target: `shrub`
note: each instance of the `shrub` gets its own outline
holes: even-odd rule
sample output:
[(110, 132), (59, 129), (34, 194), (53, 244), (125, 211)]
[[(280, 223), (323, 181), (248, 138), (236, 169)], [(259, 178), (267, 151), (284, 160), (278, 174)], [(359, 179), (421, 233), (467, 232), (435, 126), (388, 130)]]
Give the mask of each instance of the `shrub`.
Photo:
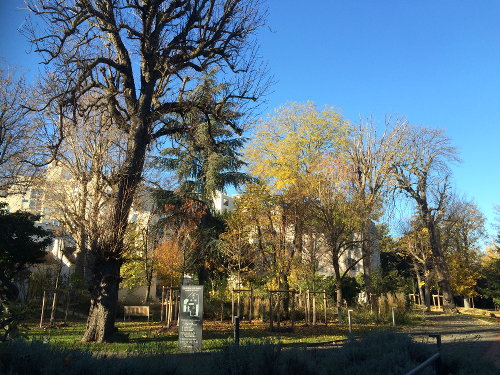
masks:
[(45, 343), (39, 340), (28, 342), (21, 340), (14, 340), (0, 345), (0, 373), (8, 375), (47, 375), (51, 374), (64, 375), (91, 375), (129, 375), (172, 374), (177, 373), (177, 362), (171, 357), (160, 356), (148, 357), (130, 357), (126, 358), (106, 357), (98, 357), (89, 352), (75, 350), (61, 349)]

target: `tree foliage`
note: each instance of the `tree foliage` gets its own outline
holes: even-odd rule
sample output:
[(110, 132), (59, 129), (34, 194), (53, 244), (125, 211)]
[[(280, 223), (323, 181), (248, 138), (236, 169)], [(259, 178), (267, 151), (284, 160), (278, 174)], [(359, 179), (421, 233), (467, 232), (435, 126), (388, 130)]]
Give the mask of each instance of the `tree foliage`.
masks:
[(484, 298), (491, 298), (495, 305), (500, 306), (500, 232), (499, 230), (496, 238), (492, 245), (486, 248), (486, 253), (483, 258), (481, 263), (483, 275), (483, 277), (480, 281), (479, 291)]
[(237, 276), (237, 289), (241, 285), (250, 280), (256, 276), (256, 264), (259, 258), (257, 252), (256, 247), (252, 244), (253, 240), (253, 227), (246, 222), (248, 218), (243, 208), (237, 202), (235, 212), (228, 215), (226, 223), (226, 230), (220, 236), (221, 255), (223, 259), (220, 263), (223, 268), (230, 274)]
[(16, 300), (18, 296), (18, 289), (13, 282), (14, 278), (29, 267), (30, 265), (43, 262), (46, 253), (45, 248), (52, 242), (52, 234), (48, 231), (35, 224), (40, 219), (40, 215), (35, 215), (28, 212), (19, 211), (12, 213), (7, 212), (5, 208), (5, 204), (1, 203), (0, 208), (0, 241), (0, 299), (2, 303)]
[(443, 244), (443, 250), (450, 272), (450, 284), (453, 292), (457, 295), (464, 296), (477, 296), (478, 292), (476, 286), (478, 280), (482, 277), (481, 262), (481, 253), (482, 241), (486, 238), (485, 223), (485, 217), (476, 204), (471, 200), (464, 197), (454, 196), (452, 201), (448, 204), (446, 216), (441, 226), (441, 237)]
[[(235, 136), (231, 128), (223, 122), (216, 119), (211, 115), (207, 115), (196, 109), (187, 115), (185, 121), (190, 124), (197, 124), (192, 131), (176, 136), (171, 147), (165, 148), (161, 151), (161, 156), (154, 158), (154, 166), (164, 171), (173, 172), (178, 180), (180, 193), (195, 195), (210, 207), (216, 191), (225, 191), (228, 186), (236, 188), (251, 180), (249, 175), (239, 170), (247, 164), (241, 159), (241, 150), (246, 139), (240, 136)], [(208, 103), (223, 90), (224, 85), (216, 83), (216, 70), (200, 79), (200, 84), (195, 91), (202, 91), (206, 94), (204, 98)], [(220, 109), (226, 113), (223, 117), (237, 119), (243, 115), (236, 113), (229, 103), (228, 105)]]
[[(246, 184), (244, 193), (237, 199), (235, 211), (238, 212), (238, 221), (245, 227), (240, 227), (239, 231), (251, 236), (250, 239), (257, 257), (255, 264), (265, 275), (268, 285), (271, 289), (280, 287), (287, 288), (295, 249), (289, 238), (293, 237), (292, 225), (293, 218), (288, 217), (283, 205), (283, 201), (280, 196), (272, 194), (269, 186), (265, 182)], [(227, 246), (227, 242), (232, 235), (228, 231), (223, 235)], [(229, 230), (234, 229), (234, 225), (228, 227)]]
[(313, 102), (299, 103), (294, 103), (287, 104), (275, 110), (273, 115), (268, 115), (267, 119), (261, 120), (256, 127), (255, 135), (246, 150), (246, 156), (249, 162), (249, 168), (254, 175), (261, 179), (268, 180), (272, 183), (273, 189), (280, 190), (292, 185), (305, 175), (324, 157), (335, 152), (345, 142), (349, 129), (349, 123), (343, 117), (337, 107), (325, 107), (321, 112)]
[(200, 201), (187, 199), (180, 200), (178, 204), (165, 204), (163, 208), (158, 210), (161, 218), (156, 225), (163, 235), (161, 241), (155, 250), (155, 261), (158, 272), (158, 276), (166, 285), (172, 285), (174, 280), (178, 281), (180, 276), (182, 277), (187, 274), (197, 272), (198, 265), (206, 260), (199, 251), (200, 247), (204, 240), (203, 235), (203, 231), (200, 223), (206, 212), (206, 206)]

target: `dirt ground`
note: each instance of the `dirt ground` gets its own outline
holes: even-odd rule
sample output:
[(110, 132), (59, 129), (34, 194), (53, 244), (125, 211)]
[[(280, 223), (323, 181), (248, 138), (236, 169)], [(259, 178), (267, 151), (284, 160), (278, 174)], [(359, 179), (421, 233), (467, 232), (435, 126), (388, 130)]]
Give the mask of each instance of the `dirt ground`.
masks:
[(409, 333), (419, 339), (429, 342), (436, 342), (436, 338), (429, 338), (428, 334), (440, 334), (441, 338), (444, 355), (451, 352), (459, 353), (476, 358), (484, 358), (493, 361), (500, 370), (500, 313), (493, 317), (484, 317), (461, 314), (453, 314), (433, 313), (426, 316), (426, 321), (419, 325), (410, 328), (406, 327), (401, 330)]

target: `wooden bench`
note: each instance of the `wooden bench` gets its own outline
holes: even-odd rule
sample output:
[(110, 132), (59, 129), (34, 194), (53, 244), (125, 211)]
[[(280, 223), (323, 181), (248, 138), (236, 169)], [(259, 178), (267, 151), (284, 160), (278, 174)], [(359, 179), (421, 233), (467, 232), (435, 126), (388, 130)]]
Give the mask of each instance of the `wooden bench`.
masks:
[(149, 319), (152, 314), (150, 313), (149, 306), (124, 306), (124, 322), (127, 316), (128, 316), (130, 322), (130, 316), (147, 316), (149, 323)]

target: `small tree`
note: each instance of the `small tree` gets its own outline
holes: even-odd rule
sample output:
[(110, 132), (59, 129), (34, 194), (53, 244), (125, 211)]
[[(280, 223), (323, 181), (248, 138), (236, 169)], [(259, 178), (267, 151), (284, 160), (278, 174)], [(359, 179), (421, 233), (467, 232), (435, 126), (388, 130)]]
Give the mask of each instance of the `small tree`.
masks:
[(203, 235), (200, 223), (206, 212), (206, 206), (201, 202), (183, 198), (173, 195), (178, 200), (177, 204), (165, 204), (163, 209), (157, 211), (161, 218), (156, 225), (160, 228), (158, 233), (162, 233), (162, 239), (159, 245), (155, 250), (156, 261), (160, 277), (164, 283), (173, 285), (173, 280), (179, 276), (183, 277), (189, 273), (195, 273), (200, 262), (198, 249), (203, 241)]
[(492, 299), (493, 303), (500, 306), (500, 229), (496, 238), (492, 245), (486, 248), (486, 255), (483, 257), (482, 262), (483, 276), (480, 282), (479, 290), (483, 297)]
[(155, 259), (155, 249), (159, 242), (158, 234), (155, 226), (153, 222), (153, 211), (142, 212), (134, 221), (128, 225), (127, 232), (125, 239), (126, 253), (123, 265), (120, 272), (123, 279), (121, 285), (126, 287), (132, 290), (140, 286), (146, 286), (146, 294), (144, 300), (145, 304), (149, 301), (154, 273), (156, 271), (157, 259)]
[(1, 266), (0, 277), (1, 284), (0, 295), (0, 300), (3, 302), (15, 301), (18, 296), (18, 289), (13, 282), (14, 278), (29, 267), (30, 265), (43, 262), (46, 253), (45, 248), (50, 245), (52, 238), (52, 234), (48, 231), (34, 224), (40, 219), (40, 215), (31, 214), (27, 212), (19, 211), (12, 213), (7, 212), (5, 203), (0, 203), (0, 226), (2, 229), (0, 232), (0, 262)]
[[(430, 304), (431, 284), (434, 277), (434, 273), (432, 253), (430, 249), (430, 245), (429, 236), (427, 228), (422, 227), (422, 222), (418, 220), (414, 220), (409, 222), (404, 231), (403, 237), (399, 241), (399, 250), (407, 257), (411, 258), (415, 275), (417, 279), (417, 283), (421, 300), (421, 301), (425, 301), (425, 305), (428, 311), (430, 311)], [(423, 291), (425, 288), (425, 294)]]
[(5, 208), (5, 203), (0, 203), (0, 244), (0, 300), (1, 304), (0, 327), (4, 332), (0, 337), (0, 341), (4, 341), (15, 328), (19, 320), (23, 318), (26, 310), (13, 309), (14, 303), (18, 298), (19, 290), (14, 281), (15, 278), (27, 269), (30, 265), (43, 262), (46, 253), (45, 248), (52, 242), (52, 233), (34, 224), (40, 219), (40, 215), (36, 215), (26, 212), (19, 211), (12, 213), (7, 212)]
[[(309, 194), (312, 200), (311, 209), (311, 216), (317, 231), (324, 236), (327, 249), (325, 253), (328, 261), (334, 270), (337, 295), (337, 308), (341, 307), (343, 297), (342, 292), (342, 283), (349, 271), (356, 268), (358, 264), (368, 253), (363, 256), (360, 250), (363, 241), (368, 241), (361, 234), (365, 206), (360, 200), (352, 180), (354, 176), (352, 169), (339, 159), (327, 158), (317, 168), (315, 172), (309, 179)], [(341, 264), (343, 259), (345, 263)]]
[(229, 215), (226, 224), (226, 230), (220, 236), (220, 243), (222, 260), (221, 265), (231, 274), (237, 274), (237, 281), (238, 289), (246, 275), (250, 275), (255, 269), (255, 264), (258, 258), (256, 252), (256, 248), (252, 244), (252, 229), (246, 221), (246, 214), (238, 209), (238, 204), (235, 212)]

